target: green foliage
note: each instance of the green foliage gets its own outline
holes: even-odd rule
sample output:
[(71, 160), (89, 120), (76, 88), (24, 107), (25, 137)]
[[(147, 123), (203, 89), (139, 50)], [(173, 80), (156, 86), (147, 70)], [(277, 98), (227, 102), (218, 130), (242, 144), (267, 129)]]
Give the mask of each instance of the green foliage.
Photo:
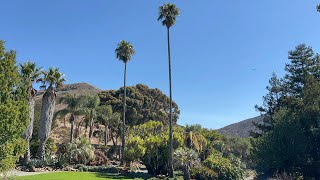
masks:
[(254, 141), (253, 140), (252, 159), (257, 165), (256, 167), (259, 172), (266, 172), (272, 174), (277, 171), (287, 171), (294, 172), (298, 166), (302, 164), (307, 146), (305, 137), (302, 130), (301, 126), (298, 122), (297, 118), (295, 114), (286, 110), (280, 110), (275, 116), (275, 122), (274, 126), (273, 131), (265, 134), (260, 138)]
[(235, 164), (229, 159), (222, 156), (222, 153), (218, 152), (219, 151), (214, 151), (203, 163), (204, 163), (204, 165), (217, 172), (218, 172), (218, 179), (242, 179), (243, 175), (243, 171), (239, 165), (240, 164)]
[(91, 145), (88, 139), (84, 137), (81, 137), (78, 139), (73, 143), (68, 144), (67, 147), (66, 155), (71, 163), (80, 164), (86, 164), (95, 158), (94, 149)]
[(132, 46), (130, 43), (123, 40), (118, 44), (118, 46), (115, 51), (116, 55), (117, 58), (125, 63), (126, 63), (131, 60), (131, 57), (134, 53), (135, 55), (135, 52), (133, 48), (133, 44)]
[(289, 52), (289, 58), (290, 62), (285, 67), (286, 73), (283, 79), (279, 79), (274, 75), (270, 81), (270, 85), (267, 87), (268, 93), (263, 99), (265, 104), (256, 108), (264, 115), (264, 124), (256, 125), (261, 131), (261, 134), (254, 134), (259, 139), (253, 140), (252, 159), (256, 164), (257, 170), (261, 173), (273, 174), (279, 171), (280, 173), (285, 172), (292, 174), (303, 174), (304, 177), (311, 177), (320, 178), (320, 173), (318, 170), (320, 162), (320, 155), (319, 151), (320, 143), (320, 110), (319, 106), (320, 102), (320, 74), (320, 56), (314, 53), (312, 48), (300, 43), (295, 50)]
[(0, 41), (0, 172), (6, 171), (14, 167), (15, 163), (24, 152), (26, 148), (26, 142), (20, 137), (25, 130), (28, 123), (28, 109), (27, 98), (28, 96), (27, 91), (27, 87), (23, 83), (22, 79), (18, 71), (18, 67), (16, 65), (16, 53), (13, 51), (6, 52), (3, 41)]
[(130, 137), (128, 139), (126, 148), (127, 148), (125, 152), (125, 156), (126, 162), (130, 162), (133, 161), (138, 160), (143, 156), (144, 156), (146, 151), (146, 147), (144, 145), (144, 141), (139, 136), (133, 137), (131, 134)]
[(177, 169), (181, 169), (184, 173), (184, 179), (190, 179), (190, 172), (191, 168), (198, 167), (200, 164), (200, 160), (197, 153), (194, 150), (186, 148), (179, 148), (178, 150), (177, 148), (173, 154), (173, 159), (174, 165)]
[[(126, 125), (132, 126), (142, 124), (150, 120), (159, 121), (168, 124), (169, 120), (169, 98), (158, 89), (152, 89), (145, 85), (141, 84), (137, 84), (136, 86), (127, 87), (127, 98), (126, 102), (127, 106), (126, 117)], [(104, 91), (99, 94), (102, 105), (111, 105), (113, 109), (113, 112), (117, 112), (121, 114), (123, 110), (123, 96), (124, 90), (125, 89), (121, 88), (117, 91), (113, 90)], [(180, 113), (180, 111), (177, 104), (173, 102), (173, 122), (176, 123)]]
[(173, 4), (167, 3), (162, 6), (159, 7), (159, 14), (158, 21), (162, 20), (162, 25), (167, 27), (168, 28), (169, 28), (175, 24), (176, 18), (180, 14), (180, 10)]
[(199, 167), (192, 168), (191, 171), (191, 175), (194, 179), (201, 180), (209, 180), (218, 179), (218, 173), (209, 168), (205, 166), (197, 166)]
[[(149, 173), (153, 175), (163, 174), (167, 174), (168, 158), (168, 140), (169, 142), (168, 134), (169, 129), (160, 122), (154, 121), (150, 121), (146, 123), (136, 126), (134, 126), (128, 130), (128, 147), (139, 153), (141, 156), (140, 157), (131, 155), (132, 159), (140, 159), (147, 168)], [(174, 149), (184, 146), (184, 132), (182, 128), (178, 127), (174, 127), (173, 139)]]

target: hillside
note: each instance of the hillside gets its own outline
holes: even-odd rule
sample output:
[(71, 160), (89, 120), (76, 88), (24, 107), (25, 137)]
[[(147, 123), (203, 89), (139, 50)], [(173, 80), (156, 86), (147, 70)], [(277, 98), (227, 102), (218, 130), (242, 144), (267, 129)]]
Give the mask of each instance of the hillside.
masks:
[(225, 135), (235, 137), (241, 137), (246, 138), (250, 136), (249, 132), (252, 131), (257, 131), (257, 129), (253, 124), (252, 122), (258, 123), (259, 124), (263, 122), (263, 120), (262, 116), (258, 116), (253, 118), (252, 118), (241, 121), (237, 123), (232, 124), (224, 127), (220, 129), (218, 129), (218, 132)]
[[(59, 103), (59, 99), (67, 94), (76, 95), (76, 96), (85, 95), (97, 95), (101, 90), (87, 83), (77, 83), (73, 84), (65, 84), (61, 87), (57, 89), (57, 101), (55, 109), (56, 112), (65, 108), (66, 108), (66, 104), (61, 104)], [(53, 121), (53, 129), (51, 133), (50, 137), (54, 139), (56, 143), (61, 143), (70, 141), (69, 140), (70, 124), (68, 120), (68, 118), (64, 119), (61, 119)], [(35, 116), (35, 130), (37, 129), (39, 125), (40, 113), (41, 105), (41, 101), (44, 91), (42, 90), (40, 91), (39, 91), (36, 97)], [(82, 122), (83, 119), (84, 118), (80, 117), (76, 119), (75, 124), (77, 125), (84, 122)], [(80, 134), (84, 135), (88, 131), (84, 128), (80, 128)], [(98, 139), (94, 138), (93, 139), (94, 143), (98, 142)], [(98, 128), (99, 130), (99, 127), (95, 127)]]

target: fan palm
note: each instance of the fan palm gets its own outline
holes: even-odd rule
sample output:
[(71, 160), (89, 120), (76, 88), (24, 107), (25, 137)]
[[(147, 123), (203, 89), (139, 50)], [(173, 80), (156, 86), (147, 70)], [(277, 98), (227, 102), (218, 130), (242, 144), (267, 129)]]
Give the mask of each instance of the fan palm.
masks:
[(96, 114), (97, 108), (99, 107), (100, 101), (99, 96), (95, 95), (97, 96), (86, 96), (85, 98), (84, 107), (86, 110), (86, 121), (89, 123), (87, 123), (89, 126), (89, 140), (91, 139), (93, 132), (93, 125), (97, 115)]
[[(70, 143), (72, 143), (74, 138), (74, 124), (76, 119), (78, 115), (84, 114), (84, 111), (82, 107), (83, 103), (82, 102), (83, 97), (76, 97), (74, 94), (73, 96), (69, 94), (64, 97), (60, 99), (60, 103), (68, 104), (67, 105), (67, 107), (57, 112), (56, 111), (55, 117), (64, 117), (65, 119), (67, 115), (70, 114), (69, 120), (70, 120), (71, 127), (70, 132)], [(53, 118), (55, 119), (57, 118)]]
[(124, 63), (124, 90), (123, 109), (123, 118), (121, 131), (122, 136), (121, 157), (121, 163), (122, 165), (124, 164), (124, 160), (125, 142), (125, 123), (126, 105), (126, 74), (127, 64), (131, 59), (132, 55), (136, 53), (135, 52), (132, 45), (130, 43), (123, 40), (118, 44), (118, 46), (115, 51), (117, 59), (118, 59)]
[(172, 133), (173, 135), (172, 126), (172, 90), (171, 71), (171, 65), (170, 46), (170, 28), (174, 25), (176, 21), (176, 17), (180, 14), (180, 10), (173, 4), (168, 3), (161, 6), (159, 8), (159, 14), (158, 21), (162, 21), (162, 25), (166, 27), (167, 29), (167, 37), (168, 53), (169, 73), (169, 80), (170, 98), (170, 102), (169, 129), (169, 167), (168, 171), (170, 177), (173, 177), (173, 148)]
[(58, 68), (49, 68), (49, 71), (43, 71), (43, 76), (45, 76), (41, 79), (43, 84), (40, 88), (46, 89), (42, 99), (42, 103), (40, 120), (40, 124), (39, 128), (38, 137), (40, 140), (40, 142), (38, 150), (38, 157), (42, 159), (43, 159), (45, 154), (45, 145), (50, 133), (51, 129), (52, 121), (54, 113), (56, 100), (56, 94), (55, 90), (66, 80), (62, 77), (65, 76), (61, 73), (60, 73)]
[(99, 107), (97, 112), (98, 116), (98, 120), (105, 126), (105, 134), (104, 138), (105, 146), (107, 146), (108, 140), (109, 139), (108, 136), (109, 132), (108, 131), (108, 125), (110, 124), (110, 120), (113, 118), (113, 114), (112, 107), (107, 105), (104, 105)]
[(20, 72), (23, 78), (25, 83), (27, 84), (28, 90), (28, 95), (29, 115), (29, 123), (23, 136), (27, 143), (27, 147), (24, 158), (24, 162), (27, 163), (30, 161), (30, 147), (29, 143), (32, 136), (34, 121), (34, 117), (35, 97), (37, 92), (33, 87), (34, 83), (39, 81), (41, 73), (41, 68), (37, 67), (36, 63), (30, 62), (25, 62), (27, 63), (20, 64)]

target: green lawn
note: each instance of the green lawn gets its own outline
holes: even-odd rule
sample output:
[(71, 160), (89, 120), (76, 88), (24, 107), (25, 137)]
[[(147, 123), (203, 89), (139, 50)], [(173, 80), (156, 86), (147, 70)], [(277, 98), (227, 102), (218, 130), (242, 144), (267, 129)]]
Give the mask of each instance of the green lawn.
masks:
[(21, 180), (83, 180), (94, 180), (105, 179), (103, 180), (110, 179), (133, 179), (127, 177), (115, 174), (106, 173), (86, 172), (56, 172), (52, 173), (49, 173), (36, 175), (28, 176), (22, 176), (14, 178), (14, 179)]

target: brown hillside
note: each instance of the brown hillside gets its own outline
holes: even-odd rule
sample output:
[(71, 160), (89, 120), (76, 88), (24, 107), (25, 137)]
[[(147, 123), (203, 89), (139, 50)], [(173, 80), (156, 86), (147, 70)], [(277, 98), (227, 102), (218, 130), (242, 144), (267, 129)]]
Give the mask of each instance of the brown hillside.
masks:
[(263, 123), (263, 118), (262, 116), (258, 116), (253, 118), (252, 118), (235, 123), (224, 127), (220, 129), (218, 129), (218, 132), (225, 135), (235, 137), (239, 137), (246, 138), (250, 137), (249, 131), (257, 132), (258, 131), (256, 127), (254, 126), (252, 122), (258, 123), (259, 124)]

